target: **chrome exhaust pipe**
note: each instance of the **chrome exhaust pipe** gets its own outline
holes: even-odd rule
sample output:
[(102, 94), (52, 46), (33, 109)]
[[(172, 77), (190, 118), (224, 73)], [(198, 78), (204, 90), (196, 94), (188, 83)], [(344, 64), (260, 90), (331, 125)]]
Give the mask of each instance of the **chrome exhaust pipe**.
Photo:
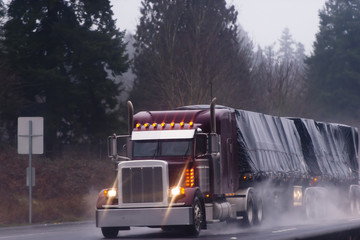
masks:
[(128, 110), (128, 135), (131, 135), (132, 133), (132, 131), (134, 127), (134, 119), (133, 121), (134, 110), (133, 105), (131, 101), (129, 101), (127, 102)]
[(215, 106), (216, 98), (213, 98), (212, 102), (211, 100), (210, 109), (210, 121), (211, 133), (216, 133), (216, 123), (215, 110)]

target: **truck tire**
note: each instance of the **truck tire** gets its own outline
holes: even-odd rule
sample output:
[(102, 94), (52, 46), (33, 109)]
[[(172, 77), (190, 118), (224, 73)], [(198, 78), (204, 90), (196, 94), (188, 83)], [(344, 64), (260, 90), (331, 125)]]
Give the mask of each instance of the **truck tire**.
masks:
[(352, 192), (350, 196), (350, 210), (351, 214), (355, 216), (360, 215), (360, 200), (356, 193), (357, 192)]
[(254, 207), (255, 213), (254, 224), (256, 225), (260, 225), (262, 223), (264, 215), (263, 217), (263, 205), (262, 198), (258, 196), (256, 202), (255, 209)]
[(115, 227), (102, 227), (101, 229), (102, 233), (105, 238), (116, 238), (118, 234), (119, 229)]
[(256, 208), (253, 195), (252, 192), (249, 192), (249, 194), (247, 198), (247, 206), (246, 210), (244, 214), (244, 225), (249, 227), (254, 225), (255, 217), (255, 208)]
[(193, 218), (193, 224), (189, 226), (187, 226), (187, 229), (186, 234), (190, 236), (198, 236), (200, 233), (202, 226), (202, 222), (204, 218), (203, 214), (204, 212), (203, 208), (202, 210), (202, 205), (200, 200), (198, 196), (195, 196), (192, 206)]
[(319, 211), (317, 208), (318, 203), (317, 205), (318, 200), (315, 192), (311, 192), (305, 196), (305, 210), (306, 218), (309, 219), (315, 219), (319, 217)]
[(307, 193), (305, 196), (305, 209), (306, 217), (309, 219), (316, 219), (326, 217), (327, 212), (326, 211), (327, 202), (326, 199), (326, 193), (323, 188), (315, 188)]

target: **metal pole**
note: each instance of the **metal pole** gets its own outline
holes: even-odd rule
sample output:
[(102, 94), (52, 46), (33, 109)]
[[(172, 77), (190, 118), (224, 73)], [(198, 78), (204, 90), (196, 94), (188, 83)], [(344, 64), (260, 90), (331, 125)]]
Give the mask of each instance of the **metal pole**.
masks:
[(32, 121), (29, 121), (29, 224), (32, 224), (32, 183), (33, 185), (32, 180), (33, 179), (32, 172)]

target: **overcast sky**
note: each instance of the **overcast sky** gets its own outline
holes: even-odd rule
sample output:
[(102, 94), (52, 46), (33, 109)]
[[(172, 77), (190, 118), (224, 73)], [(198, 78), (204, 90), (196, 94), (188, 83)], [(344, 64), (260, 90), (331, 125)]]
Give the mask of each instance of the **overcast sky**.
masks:
[[(295, 41), (303, 43), (308, 54), (312, 51), (312, 45), (315, 39), (315, 35), (319, 29), (319, 21), (318, 14), (319, 10), (323, 8), (326, 0), (227, 0), (229, 4), (234, 4), (239, 13), (238, 20), (241, 25), (255, 43), (263, 47), (273, 44), (279, 39), (284, 28), (288, 27)], [(140, 12), (141, 0), (111, 0), (113, 7), (114, 15), (117, 20), (117, 24), (120, 30), (125, 30), (134, 33), (140, 16)]]

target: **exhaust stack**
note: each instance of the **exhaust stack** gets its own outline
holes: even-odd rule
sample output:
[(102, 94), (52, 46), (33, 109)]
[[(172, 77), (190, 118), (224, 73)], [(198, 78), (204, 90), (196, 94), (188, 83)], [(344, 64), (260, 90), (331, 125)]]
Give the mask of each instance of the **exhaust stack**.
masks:
[(213, 98), (212, 102), (211, 100), (210, 109), (210, 121), (211, 133), (216, 133), (216, 123), (215, 110), (215, 106), (216, 98)]
[(132, 133), (132, 131), (134, 127), (134, 123), (133, 119), (134, 111), (133, 105), (131, 101), (129, 101), (127, 102), (128, 110), (128, 135), (131, 135)]

